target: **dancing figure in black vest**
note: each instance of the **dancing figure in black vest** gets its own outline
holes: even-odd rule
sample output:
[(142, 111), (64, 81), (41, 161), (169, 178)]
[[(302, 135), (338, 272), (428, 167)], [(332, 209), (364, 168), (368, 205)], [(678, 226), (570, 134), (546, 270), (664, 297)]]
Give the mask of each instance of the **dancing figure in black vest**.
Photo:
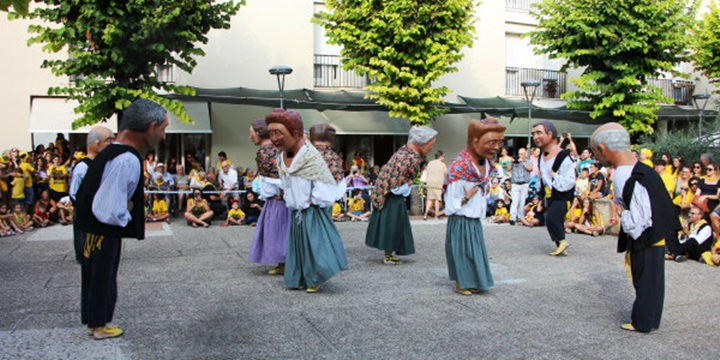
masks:
[(76, 224), (85, 234), (82, 258), (81, 305), (81, 319), (95, 339), (113, 338), (122, 335), (122, 329), (107, 324), (112, 321), (117, 297), (117, 273), (119, 265), (122, 238), (127, 237), (136, 238), (140, 240), (144, 238), (143, 175), (141, 154), (152, 148), (165, 137), (165, 130), (168, 124), (167, 113), (163, 107), (152, 101), (142, 99), (134, 102), (123, 112), (116, 141), (99, 153), (90, 165), (77, 193), (77, 215)]

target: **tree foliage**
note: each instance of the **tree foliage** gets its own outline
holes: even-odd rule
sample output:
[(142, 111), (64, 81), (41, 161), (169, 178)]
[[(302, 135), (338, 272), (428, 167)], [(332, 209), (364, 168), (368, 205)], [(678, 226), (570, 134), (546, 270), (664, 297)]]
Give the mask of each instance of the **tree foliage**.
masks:
[(8, 12), (11, 7), (17, 13), (24, 15), (28, 13), (29, 0), (0, 0), (0, 11)]
[(720, 93), (717, 87), (720, 86), (720, 10), (714, 0), (710, 4), (710, 8), (708, 12), (704, 13), (702, 20), (698, 22), (692, 30), (691, 45), (693, 52), (690, 57), (694, 64), (695, 69), (701, 72), (716, 88), (713, 93)]
[(329, 12), (320, 12), (314, 21), (326, 29), (329, 43), (342, 45), (343, 67), (372, 79), (366, 87), (368, 98), (377, 99), (377, 102), (388, 107), (390, 116), (408, 118), (412, 124), (423, 124), (446, 111), (435, 106), (444, 101), (444, 96), (450, 91), (445, 87), (432, 88), (432, 83), (448, 72), (458, 71), (454, 64), (463, 58), (462, 48), (473, 44), (475, 5), (473, 0), (395, 0), (391, 1), (369, 0), (327, 0), (326, 5)]
[(568, 107), (591, 111), (591, 117), (611, 116), (632, 133), (651, 133), (659, 102), (673, 102), (670, 98), (663, 96), (660, 89), (648, 85), (648, 79), (661, 77), (664, 72), (673, 72), (673, 66), (682, 61), (688, 38), (687, 30), (694, 24), (694, 15), (697, 7), (694, 0), (545, 0), (535, 6), (531, 12), (539, 21), (537, 29), (529, 34), (531, 44), (536, 45), (536, 54), (547, 54), (552, 58), (562, 58), (568, 61), (567, 65), (585, 69), (581, 77), (573, 80), (579, 89), (562, 95), (568, 100)]
[(81, 117), (74, 121), (73, 127), (92, 124), (122, 111), (135, 99), (144, 98), (154, 100), (174, 113), (181, 121), (192, 122), (181, 103), (170, 100), (159, 95), (160, 91), (194, 95), (192, 87), (175, 85), (158, 79), (157, 65), (172, 64), (189, 73), (195, 68), (197, 57), (206, 54), (196, 45), (208, 43), (206, 35), (211, 29), (226, 29), (230, 27), (229, 20), (244, 2), (218, 2), (211, 0), (127, 0), (123, 1), (107, 0), (47, 0), (28, 14), (30, 18), (44, 20), (44, 25), (31, 25), (28, 31), (35, 34), (27, 44), (43, 43), (43, 51), (54, 52), (68, 51), (68, 59), (43, 61), (42, 67), (51, 69), (56, 76), (69, 76), (76, 79), (71, 85), (49, 88), (48, 95), (65, 95), (70, 99), (78, 100), (80, 104), (75, 110)]

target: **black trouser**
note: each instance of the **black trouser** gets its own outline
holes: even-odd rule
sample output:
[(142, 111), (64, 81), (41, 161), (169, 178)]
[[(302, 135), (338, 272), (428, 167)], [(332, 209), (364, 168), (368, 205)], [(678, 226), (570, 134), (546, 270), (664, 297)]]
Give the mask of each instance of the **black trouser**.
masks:
[(677, 238), (675, 238), (666, 242), (667, 250), (673, 255), (687, 255), (688, 258), (695, 260), (699, 260), (702, 253), (711, 250), (712, 240), (711, 238), (707, 239), (701, 245), (693, 238), (688, 239), (686, 242), (681, 244)]
[(117, 297), (117, 279), (121, 250), (121, 238), (107, 237), (86, 233), (82, 262), (81, 305), (81, 320), (83, 324), (87, 324), (89, 328), (101, 327), (112, 321)]
[(82, 263), (84, 244), (85, 244), (85, 233), (73, 222), (73, 242), (76, 258), (78, 262)]
[(552, 241), (559, 245), (559, 241), (565, 240), (564, 221), (568, 210), (567, 205), (567, 201), (563, 199), (554, 199), (550, 198), (546, 200), (547, 205), (544, 213), (546, 226), (549, 234)]
[(664, 246), (654, 246), (647, 249), (631, 252), (631, 264), (633, 284), (636, 291), (636, 298), (633, 304), (632, 313), (631, 317), (633, 326), (639, 331), (646, 332), (659, 328), (663, 309), (664, 299)]

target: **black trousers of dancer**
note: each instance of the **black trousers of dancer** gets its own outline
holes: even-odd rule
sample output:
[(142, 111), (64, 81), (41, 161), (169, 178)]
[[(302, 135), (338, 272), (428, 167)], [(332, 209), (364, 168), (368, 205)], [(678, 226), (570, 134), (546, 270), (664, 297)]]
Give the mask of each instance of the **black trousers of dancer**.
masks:
[(81, 320), (83, 324), (87, 324), (89, 328), (101, 327), (112, 321), (117, 298), (117, 275), (119, 266), (122, 242), (120, 238), (105, 237), (89, 233), (86, 233), (82, 262), (81, 305)]
[(687, 255), (688, 258), (695, 260), (699, 260), (702, 253), (707, 251), (711, 251), (712, 239), (711, 237), (703, 242), (703, 244), (699, 244), (695, 239), (689, 239), (684, 243), (681, 244), (678, 239), (673, 239), (667, 242), (666, 246), (667, 246), (669, 252), (674, 255)]
[(648, 332), (653, 330), (659, 328), (663, 309), (664, 299), (664, 246), (654, 246), (649, 248), (638, 251), (634, 251), (630, 253), (633, 285), (636, 291), (636, 298), (633, 304), (631, 317), (633, 326), (640, 332)]
[(547, 199), (547, 205), (544, 213), (545, 219), (545, 226), (546, 226), (551, 239), (557, 246), (561, 240), (565, 240), (565, 234), (564, 223), (568, 208), (567, 201), (560, 199)]
[(80, 229), (79, 229), (77, 225), (73, 224), (73, 242), (76, 258), (77, 261), (82, 264), (84, 244), (85, 244), (85, 233)]

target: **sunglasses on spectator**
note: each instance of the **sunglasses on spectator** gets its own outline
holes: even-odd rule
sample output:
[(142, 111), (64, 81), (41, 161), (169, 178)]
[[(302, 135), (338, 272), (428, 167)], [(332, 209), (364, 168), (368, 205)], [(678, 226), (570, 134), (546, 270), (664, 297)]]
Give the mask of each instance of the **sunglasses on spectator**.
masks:
[(696, 186), (699, 184), (697, 182), (693, 182), (693, 183), (688, 184), (691, 186)]
[(708, 167), (707, 169), (706, 167), (706, 171), (713, 171), (716, 169), (712, 168)]
[(701, 168), (701, 166), (695, 165), (697, 166), (693, 166), (693, 168)]

